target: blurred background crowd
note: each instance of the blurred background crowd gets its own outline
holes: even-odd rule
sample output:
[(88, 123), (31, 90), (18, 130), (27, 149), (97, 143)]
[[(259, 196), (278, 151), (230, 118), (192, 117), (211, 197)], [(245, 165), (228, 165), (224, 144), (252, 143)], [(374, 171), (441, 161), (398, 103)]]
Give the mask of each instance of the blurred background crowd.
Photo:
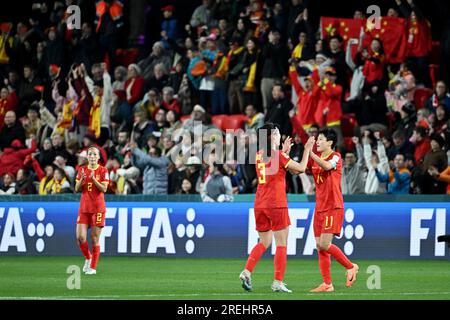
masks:
[[(46, 194), (73, 193), (74, 179), (79, 166), (87, 164), (86, 148), (93, 144), (101, 149), (101, 163), (109, 169), (111, 182), (108, 189), (110, 194), (201, 194), (203, 201), (232, 201), (234, 193), (255, 193), (258, 181), (249, 145), (255, 142), (249, 134), (238, 135), (246, 162), (218, 160), (218, 152), (201, 157), (205, 145), (213, 138), (200, 135), (212, 127), (224, 133), (222, 139), (229, 144), (234, 137), (225, 135), (227, 129), (256, 130), (268, 121), (278, 124), (283, 137), (292, 136), (295, 142), (290, 155), (295, 161), (300, 159), (308, 136), (317, 135), (320, 128), (329, 127), (338, 131), (338, 148), (344, 159), (342, 185), (344, 194), (450, 194), (450, 122), (450, 69), (450, 15), (448, 2), (435, 0), (425, 3), (409, 0), (384, 1), (380, 3), (381, 16), (404, 18), (407, 38), (404, 59), (394, 63), (387, 58), (384, 41), (377, 37), (367, 41), (363, 33), (352, 40), (320, 24), (321, 16), (338, 16), (366, 22), (366, 7), (355, 1), (349, 1), (349, 5), (335, 10), (329, 1), (285, 0), (228, 0), (174, 1), (117, 0), (101, 1), (25, 1), (21, 12), (1, 13), (0, 65), (0, 194)], [(314, 183), (310, 175), (287, 176), (287, 192), (314, 194)], [(65, 9), (75, 4), (81, 9), (80, 29), (72, 29), (67, 24), (72, 15)], [(203, 123), (200, 129), (194, 126), (194, 120)]]

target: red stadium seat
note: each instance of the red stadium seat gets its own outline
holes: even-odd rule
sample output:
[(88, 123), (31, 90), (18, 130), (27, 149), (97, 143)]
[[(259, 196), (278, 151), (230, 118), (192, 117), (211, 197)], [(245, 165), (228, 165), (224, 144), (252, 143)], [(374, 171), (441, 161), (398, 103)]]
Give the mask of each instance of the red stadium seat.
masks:
[(417, 88), (414, 95), (414, 101), (416, 106), (416, 110), (423, 108), (427, 100), (432, 96), (433, 92), (434, 91), (428, 88)]
[(223, 124), (223, 128), (221, 128), (225, 131), (227, 129), (234, 129), (232, 130), (243, 129), (244, 127), (244, 123), (247, 119), (247, 117), (242, 115), (231, 115), (226, 118), (225, 117)]
[(223, 124), (224, 120), (229, 116), (225, 115), (213, 115), (212, 118), (212, 123), (218, 128), (222, 130), (223, 130)]
[(355, 129), (358, 125), (356, 119), (356, 117), (354, 113), (347, 113), (349, 114), (344, 114), (341, 119), (341, 129), (344, 137), (353, 137), (354, 135)]

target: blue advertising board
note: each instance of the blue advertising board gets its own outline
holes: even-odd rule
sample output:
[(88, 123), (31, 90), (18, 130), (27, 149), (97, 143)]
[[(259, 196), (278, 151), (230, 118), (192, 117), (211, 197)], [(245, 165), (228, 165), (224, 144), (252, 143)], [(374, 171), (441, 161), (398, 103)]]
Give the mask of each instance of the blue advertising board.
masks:
[[(101, 237), (101, 250), (104, 255), (117, 256), (199, 257), (206, 258), (245, 258), (258, 239), (253, 214), (253, 202), (221, 203), (179, 202), (107, 202), (106, 224)], [(437, 242), (437, 236), (450, 233), (449, 220), (450, 204), (446, 202), (346, 202), (345, 207), (345, 217), (341, 234), (335, 241), (350, 257), (358, 259), (449, 259), (449, 250), (445, 243)], [(41, 255), (64, 256), (80, 255), (75, 236), (76, 221), (79, 203), (74, 201), (62, 202), (0, 202), (0, 255)], [(308, 258), (316, 254), (312, 225), (314, 202), (289, 202), (289, 211), (291, 222), (287, 250), (290, 258)], [(274, 254), (274, 249), (265, 255)]]

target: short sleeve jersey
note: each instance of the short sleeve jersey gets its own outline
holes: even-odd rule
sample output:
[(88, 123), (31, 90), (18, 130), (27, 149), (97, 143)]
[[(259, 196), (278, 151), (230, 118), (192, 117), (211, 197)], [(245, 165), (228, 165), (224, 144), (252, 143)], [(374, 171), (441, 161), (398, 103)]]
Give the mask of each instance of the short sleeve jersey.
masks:
[(330, 210), (338, 208), (344, 208), (343, 201), (341, 181), (342, 175), (342, 158), (339, 152), (333, 152), (326, 157), (322, 159), (331, 163), (335, 168), (327, 171), (321, 168), (311, 157), (308, 162), (307, 170), (313, 174), (316, 190), (316, 211), (318, 212)]
[(82, 193), (80, 203), (80, 207), (79, 212), (86, 213), (94, 213), (105, 212), (106, 210), (105, 202), (104, 197), (104, 193), (99, 190), (94, 183), (90, 177), (93, 170), (96, 180), (101, 183), (104, 182), (109, 182), (109, 175), (108, 170), (104, 167), (99, 165), (95, 170), (88, 169), (88, 166), (82, 166), (78, 171), (76, 179), (77, 181), (81, 179), (81, 174), (84, 170), (86, 177), (81, 187)]
[(287, 208), (286, 185), (286, 169), (290, 162), (292, 161), (288, 155), (279, 150), (273, 150), (270, 158), (264, 161), (263, 156), (263, 151), (259, 151), (256, 156), (256, 168), (258, 180), (258, 185), (256, 193), (254, 208)]

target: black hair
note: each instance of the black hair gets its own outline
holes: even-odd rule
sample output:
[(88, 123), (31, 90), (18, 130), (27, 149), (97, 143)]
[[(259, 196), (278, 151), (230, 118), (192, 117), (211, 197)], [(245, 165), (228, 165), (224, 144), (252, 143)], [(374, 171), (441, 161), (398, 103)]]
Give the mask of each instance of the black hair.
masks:
[(155, 146), (151, 147), (151, 148), (155, 149), (155, 152), (158, 157), (160, 157), (162, 155), (162, 151), (159, 147)]
[(319, 131), (319, 136), (320, 134), (324, 135), (327, 140), (328, 141), (332, 141), (331, 149), (335, 149), (337, 142), (337, 134), (335, 130), (327, 128), (325, 128)]
[(427, 131), (424, 127), (420, 126), (418, 126), (414, 128), (414, 132), (415, 131), (422, 137), (426, 137), (427, 133)]
[[(258, 150), (263, 150), (265, 151), (263, 155), (264, 159), (266, 160), (271, 157), (272, 142), (271, 137), (274, 131), (278, 129), (279, 131), (279, 126), (273, 123), (269, 122), (263, 125), (263, 126), (259, 128), (257, 133), (258, 135)], [(264, 132), (265, 130), (267, 133), (266, 137), (266, 141), (261, 141), (260, 139), (265, 136), (260, 137), (260, 132)]]

